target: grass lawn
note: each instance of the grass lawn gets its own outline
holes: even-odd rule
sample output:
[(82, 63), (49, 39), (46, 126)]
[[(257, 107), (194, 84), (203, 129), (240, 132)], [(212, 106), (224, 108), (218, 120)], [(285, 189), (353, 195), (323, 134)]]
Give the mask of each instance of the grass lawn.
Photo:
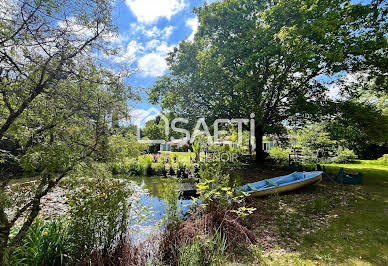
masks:
[(178, 161), (181, 162), (186, 163), (190, 163), (190, 158), (193, 159), (195, 158), (195, 153), (193, 152), (160, 152), (160, 154), (165, 155), (163, 156), (169, 155), (171, 159), (172, 158), (175, 156), (176, 156)]
[(338, 173), (340, 166), (349, 171), (361, 171), (364, 175), (363, 184), (359, 186), (353, 185), (337, 185), (328, 179), (319, 184), (289, 194), (277, 195), (261, 199), (255, 199), (253, 203), (258, 209), (256, 216), (250, 217), (252, 226), (260, 238), (260, 244), (255, 246), (239, 258), (239, 263), (232, 263), (232, 265), (247, 265), (258, 264), (281, 265), (291, 264), (296, 265), (337, 264), (348, 265), (388, 265), (388, 166), (380, 165), (367, 162), (358, 162), (360, 163), (343, 165), (337, 164), (326, 165), (327, 172), (333, 177)]

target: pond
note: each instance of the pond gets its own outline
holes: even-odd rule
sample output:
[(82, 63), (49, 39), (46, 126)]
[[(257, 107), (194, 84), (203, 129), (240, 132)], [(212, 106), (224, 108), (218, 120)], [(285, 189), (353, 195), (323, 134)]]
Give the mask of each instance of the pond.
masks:
[[(186, 214), (190, 208), (191, 200), (178, 199), (178, 189), (181, 183), (186, 183), (191, 182), (187, 179), (182, 180), (175, 178), (149, 177), (115, 176), (126, 181), (133, 182), (132, 187), (136, 192), (134, 197), (137, 203), (131, 209), (131, 224), (133, 239), (140, 241), (144, 240), (157, 233), (163, 228), (163, 220), (166, 216), (167, 211), (174, 205), (180, 216)], [(43, 206), (41, 212), (43, 216), (52, 217), (58, 217), (67, 213), (69, 209), (66, 196), (67, 190), (59, 187), (57, 187), (54, 191), (42, 199)], [(8, 185), (13, 186), (25, 186), (30, 187), (32, 184), (37, 185), (39, 180), (37, 177), (30, 177), (14, 180)]]
[[(176, 208), (182, 216), (189, 211), (192, 200), (183, 199), (179, 199), (177, 191), (180, 184), (190, 182), (186, 180), (181, 180), (174, 178), (152, 177), (127, 177), (126, 175), (125, 179), (135, 182), (139, 187), (141, 194), (138, 209), (143, 210), (133, 214), (134, 216), (138, 216), (136, 220), (133, 224), (135, 230), (134, 237), (137, 240), (143, 240), (147, 238), (151, 235), (159, 232), (160, 228), (163, 228), (163, 220), (167, 213), (166, 213), (172, 204), (176, 204)], [(143, 217), (141, 220), (139, 216)]]

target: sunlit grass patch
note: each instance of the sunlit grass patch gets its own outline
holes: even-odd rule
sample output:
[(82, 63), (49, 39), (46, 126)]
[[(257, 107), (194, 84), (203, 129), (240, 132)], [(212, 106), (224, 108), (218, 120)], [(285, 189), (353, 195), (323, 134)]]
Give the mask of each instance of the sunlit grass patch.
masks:
[(255, 231), (258, 235), (260, 245), (256, 246), (256, 250), (244, 255), (245, 259), (234, 265), (250, 265), (254, 264), (267, 265), (320, 265), (324, 264), (347, 265), (388, 265), (388, 167), (383, 165), (362, 163), (348, 164), (333, 164), (325, 165), (328, 174), (334, 181), (340, 167), (344, 167), (346, 171), (358, 171), (364, 173), (363, 185), (339, 185), (327, 178), (324, 182), (288, 194), (274, 195), (264, 198), (255, 200), (254, 204), (258, 209), (259, 214), (254, 217)]

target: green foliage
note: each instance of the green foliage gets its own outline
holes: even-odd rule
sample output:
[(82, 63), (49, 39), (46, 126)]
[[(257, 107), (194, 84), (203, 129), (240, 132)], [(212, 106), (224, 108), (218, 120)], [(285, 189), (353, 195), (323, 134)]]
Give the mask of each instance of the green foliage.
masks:
[[(346, 71), (353, 72), (370, 62), (375, 58), (385, 62), (385, 58), (380, 51), (386, 48), (385, 22), (387, 15), (384, 4), (377, 8), (372, 4), (354, 4), (344, 0), (334, 1), (282, 1), (231, 0), (214, 3), (194, 9), (201, 23), (193, 42), (184, 41), (167, 57), (171, 73), (157, 81), (149, 94), (149, 100), (154, 103), (161, 103), (162, 107), (187, 117), (206, 117), (208, 123), (220, 117), (240, 117), (249, 118), (251, 113), (255, 113), (257, 141), (263, 136), (258, 133), (280, 133), (284, 128), (282, 121), (297, 122), (317, 119), (324, 113), (327, 100), (324, 96), (328, 90), (324, 80), (319, 78), (324, 73), (334, 75)], [(376, 29), (373, 34), (370, 28)]]
[(199, 175), (200, 175), (200, 181), (197, 185), (197, 191), (199, 195), (199, 199), (201, 202), (201, 206), (205, 208), (211, 203), (219, 204), (223, 206), (230, 206), (235, 195), (234, 190), (230, 185), (230, 179), (226, 169), (224, 165), (218, 162), (210, 162), (208, 163), (201, 163)]
[(38, 219), (36, 219), (29, 229), (26, 236), (23, 240), (22, 245), (15, 250), (10, 257), (9, 265), (29, 265), (33, 266), (48, 265), (63, 265), (67, 262), (69, 262), (69, 254), (71, 245), (68, 238), (68, 231), (67, 224), (63, 221), (59, 220), (49, 221), (45, 221)]
[(353, 151), (342, 147), (341, 146), (337, 149), (336, 154), (337, 155), (330, 159), (334, 163), (349, 163), (355, 160), (357, 157)]
[(336, 142), (330, 139), (330, 135), (324, 128), (322, 125), (317, 124), (313, 125), (304, 128), (304, 129), (300, 130), (298, 136), (298, 140), (300, 144), (303, 149), (303, 152), (306, 158), (310, 161), (316, 162), (326, 160), (329, 156), (333, 154), (335, 150)]
[[(212, 206), (217, 206), (223, 208), (223, 207), (230, 208), (233, 203), (242, 203), (245, 196), (245, 194), (237, 191), (235, 185), (231, 186), (230, 176), (227, 174), (228, 168), (226, 165), (219, 162), (210, 162), (206, 163), (202, 163), (200, 169), (199, 176), (200, 174), (200, 180), (197, 185), (197, 192), (199, 195), (198, 199), (194, 199), (192, 204), (197, 204), (200, 200), (200, 206), (206, 211), (210, 210)], [(244, 216), (253, 212), (256, 208), (247, 208), (242, 206), (237, 209), (239, 210), (233, 210), (238, 214)]]
[(121, 169), (127, 165), (130, 160), (138, 157), (143, 154), (147, 147), (147, 145), (139, 143), (136, 139), (134, 135), (128, 133), (124, 136), (120, 134), (110, 136), (108, 139), (109, 142), (107, 146), (108, 147), (107, 151), (107, 155), (108, 161), (112, 168), (116, 168)]
[(128, 174), (132, 176), (140, 176), (144, 174), (144, 166), (140, 163), (139, 163), (135, 162), (137, 163), (132, 163), (129, 165)]
[(347, 101), (338, 103), (334, 111), (334, 117), (325, 123), (325, 130), (330, 134), (330, 138), (338, 142), (343, 147), (354, 150), (360, 158), (375, 159), (382, 155), (370, 150), (375, 145), (384, 145), (384, 143), (388, 143), (388, 115), (383, 113), (375, 104), (366, 103), (362, 103), (355, 101)]
[(384, 165), (388, 165), (388, 154), (383, 154), (385, 155), (377, 160), (377, 161), (382, 164)]
[(21, 166), (27, 171), (35, 172), (39, 172), (45, 170), (52, 173), (64, 171), (66, 169), (70, 166), (74, 157), (71, 148), (64, 143), (42, 143), (28, 150), (26, 154), (21, 158)]
[(139, 162), (143, 163), (144, 164), (151, 164), (153, 161), (152, 155), (148, 154), (147, 154), (145, 155), (144, 155), (140, 157), (139, 158)]
[(288, 161), (289, 157), (290, 149), (286, 149), (284, 150), (280, 147), (273, 147), (269, 152), (270, 157), (277, 163), (283, 163)]
[(82, 259), (89, 255), (92, 250), (99, 250), (104, 257), (118, 241), (128, 233), (130, 204), (129, 199), (132, 194), (131, 190), (126, 182), (116, 179), (103, 179), (82, 180), (82, 187), (74, 191), (69, 197), (69, 203), (71, 207), (69, 230), (69, 236), (73, 245), (72, 250), (72, 257), (77, 260)]
[(152, 174), (159, 176), (162, 176), (164, 172), (165, 167), (163, 163), (155, 163), (151, 165), (152, 167)]
[(141, 175), (145, 171), (141, 171), (141, 174), (137, 174), (141, 169), (143, 167), (136, 162), (133, 161), (147, 150), (147, 145), (139, 143), (135, 138), (134, 134), (128, 133), (124, 136), (122, 134), (109, 136), (109, 142), (107, 152), (107, 160), (113, 174), (124, 174), (128, 173), (132, 175)]
[(216, 265), (221, 265), (225, 263), (225, 254), (227, 247), (225, 238), (220, 232), (216, 231), (215, 234), (208, 237), (197, 237), (192, 241), (181, 246), (178, 250), (179, 261), (179, 265), (186, 266)]
[(165, 216), (161, 222), (161, 225), (165, 225), (169, 229), (178, 224), (181, 220), (183, 216), (183, 214), (182, 209), (180, 204), (178, 204), (179, 198), (179, 193), (178, 189), (179, 187), (179, 183), (175, 182), (168, 182), (164, 185), (166, 188), (164, 191), (164, 196), (163, 198), (166, 203), (165, 210)]

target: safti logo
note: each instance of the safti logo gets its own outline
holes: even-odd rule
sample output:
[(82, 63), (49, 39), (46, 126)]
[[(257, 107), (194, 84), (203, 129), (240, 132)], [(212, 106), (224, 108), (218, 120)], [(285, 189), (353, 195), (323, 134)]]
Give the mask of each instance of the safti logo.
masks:
[[(197, 136), (203, 135), (207, 137), (209, 144), (222, 144), (231, 145), (233, 142), (220, 139), (220, 136), (224, 135), (228, 132), (219, 129), (220, 125), (224, 124), (225, 125), (238, 124), (238, 139), (236, 144), (241, 145), (242, 141), (243, 124), (250, 125), (250, 138), (254, 144), (255, 130), (255, 122), (253, 112), (250, 116), (250, 119), (237, 118), (231, 119), (218, 119), (213, 122), (214, 132), (214, 137), (210, 133), (209, 128), (206, 123), (204, 118), (198, 118), (194, 128), (192, 131), (192, 135), (187, 129), (177, 127), (178, 123), (188, 124), (190, 120), (183, 118), (176, 118), (171, 121), (158, 110), (153, 107), (147, 110), (139, 109), (132, 111), (135, 116), (134, 124), (137, 126), (137, 131), (136, 138), (140, 143), (153, 144), (165, 144), (166, 140), (141, 140), (141, 126), (147, 122), (158, 117), (164, 121), (165, 129), (165, 134), (168, 138), (170, 134), (170, 126), (172, 131), (182, 133), (186, 136), (183, 139), (193, 144)], [(174, 136), (169, 138), (171, 141), (175, 140)]]

